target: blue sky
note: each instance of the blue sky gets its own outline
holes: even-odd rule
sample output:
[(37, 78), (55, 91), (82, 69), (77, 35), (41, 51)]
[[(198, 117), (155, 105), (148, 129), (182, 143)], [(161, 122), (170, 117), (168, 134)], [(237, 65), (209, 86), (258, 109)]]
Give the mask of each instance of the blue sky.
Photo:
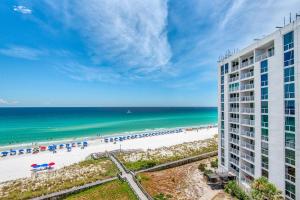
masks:
[(259, 38), (274, 31), (275, 27), (283, 24), (283, 17), (300, 11), (300, 0), (267, 0), (263, 1), (247, 0), (190, 0), (186, 1), (178, 0), (75, 0), (22, 0), (18, 1), (6, 0), (0, 3), (0, 106), (217, 106), (217, 58), (229, 49), (241, 48), (251, 43), (255, 38)]

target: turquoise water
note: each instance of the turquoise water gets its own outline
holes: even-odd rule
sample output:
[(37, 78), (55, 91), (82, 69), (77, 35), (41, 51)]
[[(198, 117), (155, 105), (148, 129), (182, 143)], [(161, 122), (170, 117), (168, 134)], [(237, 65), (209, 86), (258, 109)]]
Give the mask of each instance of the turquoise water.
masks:
[(105, 135), (117, 133), (147, 130), (145, 129), (166, 128), (181, 127), (213, 124), (217, 123), (217, 108), (172, 108), (0, 108), (0, 145), (18, 144), (23, 143), (41, 141), (46, 141), (89, 136)]

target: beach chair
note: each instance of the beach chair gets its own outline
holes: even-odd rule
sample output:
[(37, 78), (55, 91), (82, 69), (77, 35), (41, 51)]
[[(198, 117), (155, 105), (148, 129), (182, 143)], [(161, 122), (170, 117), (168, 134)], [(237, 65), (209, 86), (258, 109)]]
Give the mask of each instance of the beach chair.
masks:
[(19, 155), (24, 154), (24, 149), (19, 149)]
[(6, 157), (7, 156), (9, 152), (5, 151), (6, 152), (1, 152), (1, 157)]
[(67, 152), (71, 152), (71, 148), (72, 149), (69, 145), (67, 148)]
[(59, 147), (60, 149), (64, 148), (64, 144), (60, 144)]
[(88, 142), (84, 141), (83, 144), (84, 147), (87, 147), (88, 146)]
[(27, 148), (26, 151), (26, 153), (31, 153), (32, 151), (32, 149), (31, 148)]
[(16, 155), (17, 151), (16, 153), (16, 150), (11, 150), (10, 153), (11, 157), (12, 155)]

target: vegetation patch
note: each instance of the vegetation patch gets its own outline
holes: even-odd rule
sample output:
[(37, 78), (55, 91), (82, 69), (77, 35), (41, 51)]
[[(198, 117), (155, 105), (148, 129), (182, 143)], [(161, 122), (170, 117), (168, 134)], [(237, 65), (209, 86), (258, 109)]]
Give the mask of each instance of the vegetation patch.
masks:
[(217, 150), (218, 146), (217, 137), (209, 139), (180, 144), (168, 147), (163, 147), (155, 149), (150, 149), (146, 151), (126, 152), (117, 153), (118, 158), (127, 168), (131, 170), (136, 171), (149, 168), (157, 165), (190, 157), (206, 153), (212, 152)]
[(60, 169), (47, 172), (39, 173), (35, 176), (28, 178), (24, 178), (11, 181), (0, 184), (0, 199), (27, 199), (40, 196), (59, 191), (82, 185), (100, 180), (103, 180), (117, 175), (118, 170), (115, 166), (109, 159), (105, 158), (95, 160), (91, 159), (80, 162)]
[(65, 199), (68, 200), (138, 200), (137, 198), (127, 183), (119, 180), (115, 180), (110, 182), (109, 182), (102, 185), (91, 188), (76, 194), (71, 195)]

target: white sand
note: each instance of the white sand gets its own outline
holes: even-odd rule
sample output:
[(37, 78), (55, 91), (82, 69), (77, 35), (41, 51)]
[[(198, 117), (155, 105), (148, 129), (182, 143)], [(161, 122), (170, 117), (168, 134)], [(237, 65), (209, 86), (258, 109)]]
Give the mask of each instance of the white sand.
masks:
[(177, 133), (166, 135), (155, 136), (122, 141), (115, 144), (111, 143), (102, 143), (98, 140), (89, 141), (89, 146), (84, 149), (77, 148), (73, 148), (71, 152), (67, 152), (65, 149), (59, 150), (54, 154), (50, 152), (43, 152), (36, 154), (29, 154), (10, 156), (4, 158), (0, 158), (0, 182), (11, 180), (19, 178), (29, 177), (31, 176), (30, 165), (34, 163), (39, 164), (54, 162), (56, 162), (55, 169), (70, 165), (83, 160), (92, 153), (98, 152), (102, 152), (120, 149), (120, 144), (122, 149), (144, 149), (142, 150), (158, 148), (165, 146), (170, 146), (186, 142), (190, 142), (210, 138), (217, 134), (217, 128), (205, 128), (201, 130), (185, 131), (181, 133)]

